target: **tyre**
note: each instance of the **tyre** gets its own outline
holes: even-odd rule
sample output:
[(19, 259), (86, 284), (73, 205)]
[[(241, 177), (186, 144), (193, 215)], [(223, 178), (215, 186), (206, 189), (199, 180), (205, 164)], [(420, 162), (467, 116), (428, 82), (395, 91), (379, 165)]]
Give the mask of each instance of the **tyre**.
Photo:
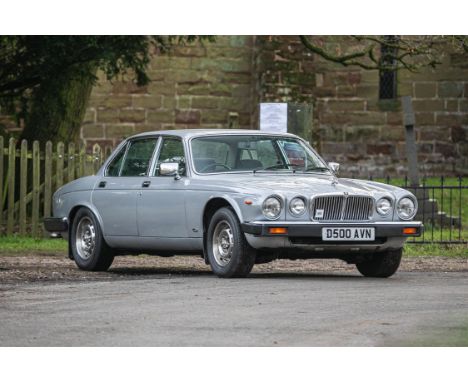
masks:
[(399, 267), (401, 261), (402, 255), (402, 248), (397, 250), (390, 250), (386, 252), (382, 253), (374, 254), (371, 259), (363, 262), (357, 263), (356, 266), (358, 270), (363, 276), (370, 277), (377, 277), (384, 278), (392, 276), (396, 272)]
[(114, 259), (110, 247), (105, 243), (99, 223), (94, 214), (88, 208), (80, 208), (73, 219), (72, 226), (69, 238), (71, 251), (75, 262), (80, 269), (91, 271), (105, 271), (110, 267)]
[(255, 250), (248, 244), (242, 231), (237, 216), (233, 210), (229, 208), (223, 207), (214, 213), (209, 224), (207, 232), (207, 254), (209, 263), (213, 273), (219, 277), (244, 277), (250, 273), (255, 263)]

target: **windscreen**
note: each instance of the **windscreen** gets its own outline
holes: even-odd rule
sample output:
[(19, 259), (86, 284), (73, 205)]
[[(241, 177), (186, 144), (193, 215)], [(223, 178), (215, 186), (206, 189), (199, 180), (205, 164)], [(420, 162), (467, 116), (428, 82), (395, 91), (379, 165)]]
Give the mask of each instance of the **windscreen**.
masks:
[(201, 137), (193, 139), (191, 143), (193, 162), (197, 173), (209, 173), (251, 171), (291, 171), (314, 172), (325, 172), (329, 171), (324, 161), (312, 150), (299, 139), (285, 137), (245, 135), (221, 135), (210, 137)]

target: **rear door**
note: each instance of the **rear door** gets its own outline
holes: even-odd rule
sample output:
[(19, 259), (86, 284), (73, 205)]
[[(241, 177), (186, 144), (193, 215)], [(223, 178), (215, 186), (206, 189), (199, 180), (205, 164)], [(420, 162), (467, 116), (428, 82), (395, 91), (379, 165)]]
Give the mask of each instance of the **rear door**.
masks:
[(108, 166), (103, 177), (99, 179), (95, 186), (92, 197), (93, 202), (101, 216), (103, 223), (103, 230), (104, 236), (138, 236), (137, 215), (137, 200), (141, 187), (142, 181), (146, 177), (149, 170), (151, 160), (158, 137), (150, 137), (148, 138), (140, 138), (129, 141), (114, 158)]

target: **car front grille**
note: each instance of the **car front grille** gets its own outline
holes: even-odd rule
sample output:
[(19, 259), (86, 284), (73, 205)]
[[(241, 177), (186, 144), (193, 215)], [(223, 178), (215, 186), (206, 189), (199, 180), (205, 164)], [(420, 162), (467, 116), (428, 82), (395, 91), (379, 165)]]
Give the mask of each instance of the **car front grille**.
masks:
[(373, 200), (371, 197), (360, 195), (354, 195), (350, 196), (342, 195), (330, 195), (326, 196), (320, 196), (313, 198), (311, 209), (311, 215), (313, 220), (320, 221), (364, 221), (369, 220), (372, 214)]

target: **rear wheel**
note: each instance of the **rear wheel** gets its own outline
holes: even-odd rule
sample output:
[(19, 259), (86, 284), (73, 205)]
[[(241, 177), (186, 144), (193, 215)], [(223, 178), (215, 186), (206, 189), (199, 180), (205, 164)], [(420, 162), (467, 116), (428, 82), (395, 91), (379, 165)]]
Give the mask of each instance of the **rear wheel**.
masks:
[(210, 222), (207, 233), (207, 254), (209, 263), (214, 274), (220, 277), (243, 277), (249, 274), (255, 263), (255, 251), (247, 242), (242, 231), (236, 214), (229, 208), (224, 207), (215, 212)]
[(402, 248), (397, 250), (390, 250), (383, 253), (378, 253), (373, 255), (371, 259), (356, 264), (357, 268), (361, 274), (367, 277), (377, 277), (384, 278), (392, 276), (396, 272), (399, 267), (401, 261), (402, 255)]
[(113, 261), (114, 257), (111, 250), (105, 242), (103, 238), (102, 232), (97, 219), (93, 213), (88, 208), (84, 208), (79, 209), (74, 218), (72, 225), (71, 232), (69, 237), (70, 245), (75, 262), (80, 269), (91, 271), (105, 271), (110, 267)]

